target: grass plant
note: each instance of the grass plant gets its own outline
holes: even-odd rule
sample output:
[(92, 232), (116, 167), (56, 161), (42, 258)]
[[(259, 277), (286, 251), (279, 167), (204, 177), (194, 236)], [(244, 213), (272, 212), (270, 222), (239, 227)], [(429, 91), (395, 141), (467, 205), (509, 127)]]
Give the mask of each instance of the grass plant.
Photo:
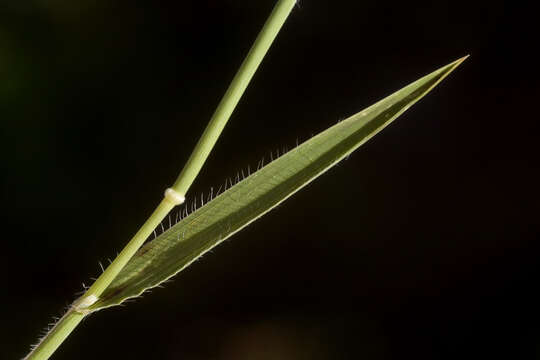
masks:
[(430, 91), (463, 61), (465, 57), (455, 61), (427, 75), (358, 113), (341, 122), (281, 155), (277, 154), (274, 160), (265, 166), (261, 162), (254, 173), (248, 171), (229, 183), (199, 202), (199, 208), (188, 212), (186, 207), (182, 217), (166, 231), (150, 242), (143, 244), (174, 207), (183, 203), (190, 187), (202, 167), (253, 76), (294, 6), (296, 0), (279, 0), (216, 110), (203, 134), (173, 186), (165, 191), (165, 196), (151, 215), (115, 259), (81, 297), (76, 300), (64, 315), (25, 358), (35, 360), (48, 359), (76, 327), (84, 317), (93, 312), (118, 305), (128, 299), (139, 296), (146, 291), (161, 284), (188, 266), (200, 256), (275, 207), (351, 153), (388, 125)]

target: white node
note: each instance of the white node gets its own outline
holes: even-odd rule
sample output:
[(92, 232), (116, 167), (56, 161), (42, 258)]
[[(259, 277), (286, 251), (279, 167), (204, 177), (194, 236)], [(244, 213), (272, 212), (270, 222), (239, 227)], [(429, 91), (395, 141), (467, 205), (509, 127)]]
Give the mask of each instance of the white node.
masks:
[(93, 295), (90, 295), (80, 300), (80, 302), (76, 305), (77, 309), (85, 309), (97, 302), (99, 298), (97, 296)]
[(169, 188), (165, 191), (164, 195), (165, 199), (166, 199), (171, 202), (175, 205), (179, 205), (185, 202), (185, 198), (184, 196), (173, 189)]

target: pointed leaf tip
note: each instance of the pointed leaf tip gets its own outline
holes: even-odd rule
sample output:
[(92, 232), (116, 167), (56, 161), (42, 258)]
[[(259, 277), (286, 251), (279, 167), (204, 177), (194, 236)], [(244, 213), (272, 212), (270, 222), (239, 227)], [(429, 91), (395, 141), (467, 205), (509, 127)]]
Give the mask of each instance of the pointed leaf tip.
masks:
[(456, 68), (467, 59), (470, 57), (470, 54), (468, 54), (458, 59), (449, 65), (452, 65), (452, 70), (454, 70)]

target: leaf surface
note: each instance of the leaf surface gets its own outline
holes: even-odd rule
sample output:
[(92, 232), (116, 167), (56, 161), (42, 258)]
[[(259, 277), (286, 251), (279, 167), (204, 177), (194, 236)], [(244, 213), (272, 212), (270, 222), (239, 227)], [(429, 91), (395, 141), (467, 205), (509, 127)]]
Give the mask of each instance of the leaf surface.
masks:
[(94, 305), (89, 309), (96, 310), (120, 304), (126, 299), (138, 296), (149, 289), (157, 286), (188, 266), (199, 257), (285, 200), (359, 147), (384, 128), (425, 95), (462, 62), (464, 57), (435, 71), (403, 88), (373, 105), (324, 131), (285, 154), (244, 179), (183, 219), (159, 236), (142, 247), (127, 264)]

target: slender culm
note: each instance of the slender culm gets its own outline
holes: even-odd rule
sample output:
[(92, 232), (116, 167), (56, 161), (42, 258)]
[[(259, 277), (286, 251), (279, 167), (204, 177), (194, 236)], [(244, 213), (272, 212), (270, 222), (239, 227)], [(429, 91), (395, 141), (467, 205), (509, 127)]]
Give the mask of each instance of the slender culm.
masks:
[(224, 96), (184, 168), (173, 186), (165, 192), (164, 198), (148, 219), (141, 227), (116, 258), (85, 293), (75, 303), (25, 358), (29, 360), (43, 360), (49, 358), (76, 327), (85, 316), (89, 300), (98, 299), (145, 241), (160, 224), (174, 207), (184, 202), (184, 198), (203, 165), (245, 90), (295, 4), (295, 0), (279, 0), (273, 10)]

